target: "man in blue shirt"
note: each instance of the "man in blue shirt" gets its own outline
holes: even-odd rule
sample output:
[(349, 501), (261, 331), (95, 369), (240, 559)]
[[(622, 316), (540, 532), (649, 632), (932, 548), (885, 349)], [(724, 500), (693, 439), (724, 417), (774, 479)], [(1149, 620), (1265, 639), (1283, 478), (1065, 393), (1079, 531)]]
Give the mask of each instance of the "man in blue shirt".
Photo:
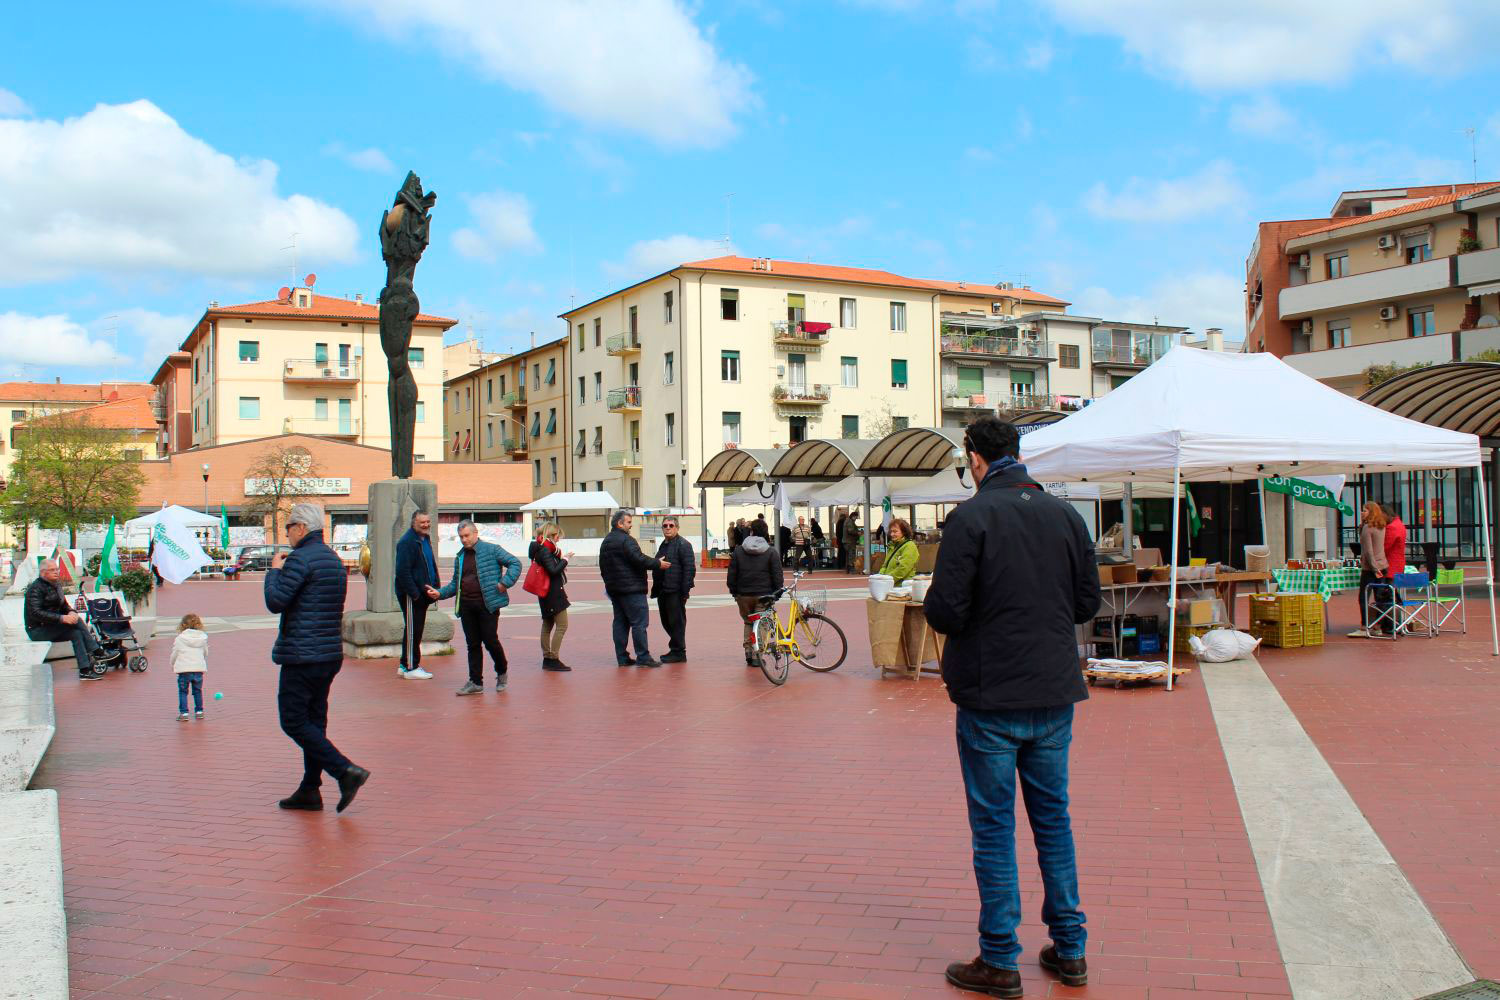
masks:
[(440, 582), (430, 535), (431, 519), (427, 513), (418, 510), (412, 517), (410, 528), (398, 542), (395, 555), (394, 588), (403, 613), (404, 631), (398, 674), (407, 679), (428, 679), (433, 675), (420, 667), (421, 652), (420, 648), (428, 608), (438, 599)]

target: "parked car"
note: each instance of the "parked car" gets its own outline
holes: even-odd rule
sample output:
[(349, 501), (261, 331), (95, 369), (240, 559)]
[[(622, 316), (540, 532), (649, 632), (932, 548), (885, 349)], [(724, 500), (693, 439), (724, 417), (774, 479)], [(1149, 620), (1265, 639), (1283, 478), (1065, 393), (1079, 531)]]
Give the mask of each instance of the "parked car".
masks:
[(277, 553), (291, 553), (291, 545), (252, 545), (241, 548), (235, 559), (225, 570), (225, 576), (233, 576), (245, 571), (267, 571)]

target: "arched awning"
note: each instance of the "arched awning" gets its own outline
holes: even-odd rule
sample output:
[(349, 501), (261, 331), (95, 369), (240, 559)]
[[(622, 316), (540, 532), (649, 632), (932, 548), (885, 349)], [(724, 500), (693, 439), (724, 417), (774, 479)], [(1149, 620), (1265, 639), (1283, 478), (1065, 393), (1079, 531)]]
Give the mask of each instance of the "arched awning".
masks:
[(962, 453), (964, 428), (910, 428), (894, 432), (878, 441), (859, 465), (861, 475), (923, 475), (936, 473), (955, 466), (954, 449)]
[(1065, 418), (1069, 414), (1053, 410), (1028, 410), (1016, 414), (1008, 419), (1016, 428), (1037, 428), (1057, 422)]
[(807, 440), (782, 453), (768, 474), (771, 479), (793, 482), (836, 482), (856, 472), (862, 459), (879, 442), (860, 439)]
[(1360, 397), (1362, 401), (1392, 413), (1438, 427), (1478, 435), (1486, 448), (1500, 446), (1500, 362), (1456, 362), (1408, 370), (1369, 390)]
[(768, 478), (770, 469), (785, 452), (773, 449), (726, 448), (709, 460), (702, 469), (694, 485), (700, 488), (710, 487), (741, 488), (756, 484)]

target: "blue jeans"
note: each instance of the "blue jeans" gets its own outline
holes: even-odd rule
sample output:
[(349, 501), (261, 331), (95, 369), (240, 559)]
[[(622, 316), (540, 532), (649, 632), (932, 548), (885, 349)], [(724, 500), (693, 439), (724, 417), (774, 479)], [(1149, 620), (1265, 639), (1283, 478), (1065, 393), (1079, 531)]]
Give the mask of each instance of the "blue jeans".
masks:
[(957, 710), (957, 744), (968, 804), (976, 879), (980, 898), (979, 938), (981, 958), (993, 967), (1015, 970), (1022, 949), (1015, 932), (1022, 916), (1015, 845), (1015, 797), (1017, 772), (1035, 843), (1044, 890), (1042, 915), (1061, 959), (1079, 958), (1084, 956), (1086, 933), (1080, 904), (1074, 846), (1068, 812), (1068, 756), (1074, 710), (1072, 705), (1041, 709), (990, 711)]
[(188, 694), (190, 687), (193, 697), (196, 712), (203, 712), (203, 672), (176, 673), (178, 691), (179, 713), (185, 715), (188, 711)]
[(637, 659), (649, 656), (648, 633), (649, 612), (647, 595), (643, 593), (614, 595), (610, 597), (614, 612), (612, 633), (618, 664), (622, 664), (629, 659), (626, 642), (628, 636), (633, 636), (634, 647)]

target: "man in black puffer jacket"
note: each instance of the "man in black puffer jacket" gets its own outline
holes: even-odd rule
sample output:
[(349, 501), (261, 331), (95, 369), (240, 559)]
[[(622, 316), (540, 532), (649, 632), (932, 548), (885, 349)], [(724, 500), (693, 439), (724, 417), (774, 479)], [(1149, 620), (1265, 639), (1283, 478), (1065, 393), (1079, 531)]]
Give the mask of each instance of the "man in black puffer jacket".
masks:
[(327, 738), (328, 695), (343, 660), (342, 622), (348, 577), (341, 560), (323, 541), (323, 508), (310, 502), (293, 505), (286, 533), (294, 551), (277, 554), (263, 584), (266, 608), (282, 617), (272, 652), (272, 660), (281, 666), (278, 700), (281, 728), (304, 752), (304, 778), (296, 791), (278, 804), (285, 809), (322, 810), (321, 774), (325, 771), (338, 782), (341, 794), (336, 810), (342, 813), (371, 774), (349, 761)]
[(750, 617), (755, 611), (761, 597), (780, 591), (783, 585), (783, 573), (781, 563), (765, 538), (759, 535), (751, 535), (731, 555), (727, 578), (727, 588), (734, 597), (743, 622), (743, 645), (747, 666), (760, 667), (759, 655), (756, 650)]
[[(648, 631), (649, 611), (647, 599), (646, 571), (653, 568), (670, 569), (670, 563), (644, 554), (630, 531), (633, 524), (633, 514), (622, 510), (615, 513), (612, 520), (612, 530), (601, 543), (598, 557), (600, 573), (614, 612), (612, 633), (618, 666), (659, 667), (660, 663), (649, 654)], [(626, 645), (627, 637), (633, 637), (636, 657), (631, 660)]]
[(679, 533), (679, 523), (676, 515), (669, 515), (662, 521), (663, 539), (656, 551), (656, 557), (667, 561), (671, 568), (667, 570), (657, 569), (652, 571), (652, 596), (657, 599), (659, 617), (669, 639), (669, 650), (660, 660), (664, 663), (686, 662), (685, 641), (686, 617), (685, 606), (695, 582), (696, 564), (693, 547), (690, 542)]

